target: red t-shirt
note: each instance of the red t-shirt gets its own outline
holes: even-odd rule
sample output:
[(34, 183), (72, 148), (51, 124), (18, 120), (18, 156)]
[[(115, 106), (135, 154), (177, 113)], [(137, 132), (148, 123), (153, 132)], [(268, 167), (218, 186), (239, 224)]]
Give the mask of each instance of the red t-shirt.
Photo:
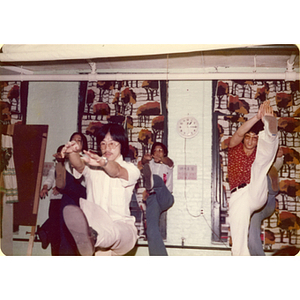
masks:
[(234, 147), (229, 148), (228, 155), (228, 177), (230, 188), (231, 190), (236, 187), (244, 183), (250, 184), (251, 172), (251, 167), (255, 159), (256, 155), (256, 148), (249, 157), (247, 156), (243, 149), (243, 142)]

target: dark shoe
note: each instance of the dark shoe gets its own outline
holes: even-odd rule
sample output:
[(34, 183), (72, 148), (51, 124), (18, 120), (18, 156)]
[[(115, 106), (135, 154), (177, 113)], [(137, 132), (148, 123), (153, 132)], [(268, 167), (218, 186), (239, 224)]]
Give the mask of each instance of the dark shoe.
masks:
[(266, 115), (262, 118), (264, 118), (264, 125), (266, 130), (268, 134), (272, 136), (276, 136), (278, 131), (278, 125), (277, 118), (273, 116)]
[(148, 192), (151, 192), (153, 188), (153, 178), (152, 173), (150, 167), (148, 163), (144, 164), (143, 168), (144, 182), (144, 186)]
[(283, 247), (283, 248), (278, 250), (271, 255), (273, 256), (296, 256), (299, 252), (300, 249), (294, 246), (286, 246), (288, 247)]
[(37, 231), (37, 235), (38, 235), (40, 240), (42, 244), (42, 248), (45, 249), (47, 248), (49, 244), (48, 235), (46, 231), (42, 229), (40, 229)]
[(72, 205), (67, 205), (63, 210), (63, 214), (64, 220), (66, 225), (73, 237), (77, 246), (80, 255), (85, 256), (90, 256), (94, 255), (94, 250), (95, 252), (94, 246), (95, 244), (94, 239), (91, 235), (91, 231), (88, 225), (87, 220), (82, 210), (78, 206)]

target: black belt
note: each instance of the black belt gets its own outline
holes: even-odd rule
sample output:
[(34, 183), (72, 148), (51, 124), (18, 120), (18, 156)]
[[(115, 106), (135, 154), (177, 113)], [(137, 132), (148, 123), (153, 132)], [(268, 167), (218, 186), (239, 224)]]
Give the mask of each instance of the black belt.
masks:
[(232, 192), (230, 193), (233, 193), (239, 189), (244, 187), (248, 184), (244, 183), (242, 184), (237, 187), (236, 187), (230, 191)]

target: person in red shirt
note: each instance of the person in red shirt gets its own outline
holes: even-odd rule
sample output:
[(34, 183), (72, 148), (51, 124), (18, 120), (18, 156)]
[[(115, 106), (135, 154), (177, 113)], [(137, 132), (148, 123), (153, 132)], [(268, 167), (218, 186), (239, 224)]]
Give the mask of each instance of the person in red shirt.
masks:
[(251, 214), (262, 207), (266, 203), (268, 194), (267, 181), (267, 174), (274, 160), (278, 147), (277, 124), (277, 120), (270, 105), (270, 101), (265, 101), (260, 107), (256, 115), (241, 125), (231, 138), (229, 143), (228, 162), (228, 176), (231, 195), (229, 202), (229, 215), (230, 229), (232, 241), (232, 255), (250, 255), (248, 247), (248, 231)]

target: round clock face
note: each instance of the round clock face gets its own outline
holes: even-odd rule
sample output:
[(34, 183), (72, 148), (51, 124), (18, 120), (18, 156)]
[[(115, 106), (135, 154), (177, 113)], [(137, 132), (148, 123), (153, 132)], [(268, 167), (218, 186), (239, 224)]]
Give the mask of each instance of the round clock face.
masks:
[(198, 134), (199, 126), (198, 121), (193, 117), (185, 117), (181, 119), (180, 119), (177, 124), (177, 130), (179, 135), (185, 138), (191, 138), (197, 135)]

